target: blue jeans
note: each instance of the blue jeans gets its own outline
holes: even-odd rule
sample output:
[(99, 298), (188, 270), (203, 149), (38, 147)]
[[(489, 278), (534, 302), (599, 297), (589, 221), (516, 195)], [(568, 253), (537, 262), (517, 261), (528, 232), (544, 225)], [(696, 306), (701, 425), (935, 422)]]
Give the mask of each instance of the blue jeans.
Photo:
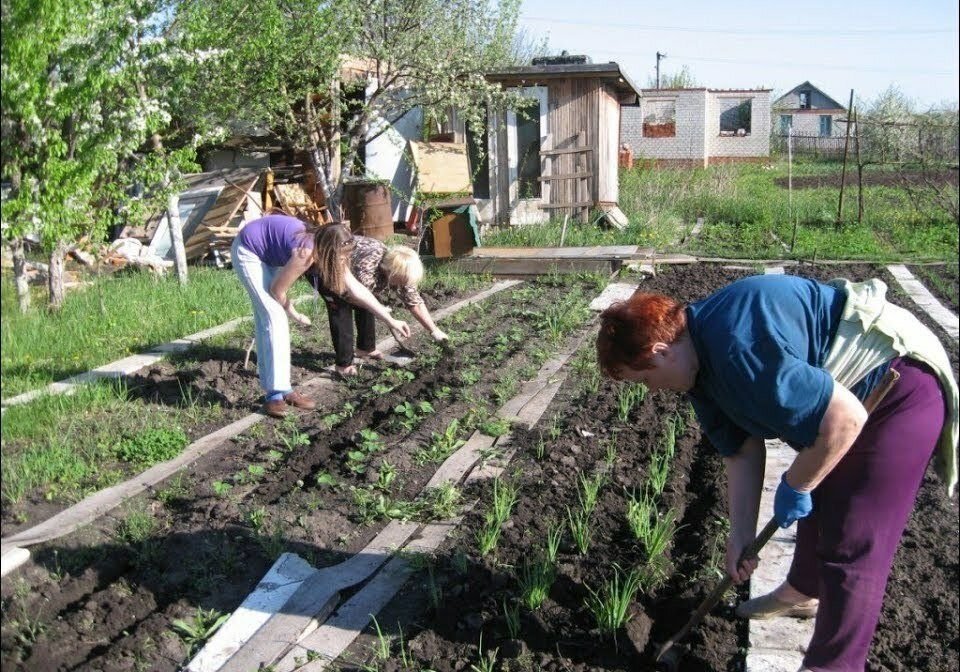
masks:
[(235, 240), (231, 248), (233, 267), (251, 300), (253, 309), (258, 373), (261, 386), (268, 396), (291, 392), (290, 336), (288, 317), (283, 307), (271, 296), (269, 289), (280, 268), (268, 266), (258, 256)]

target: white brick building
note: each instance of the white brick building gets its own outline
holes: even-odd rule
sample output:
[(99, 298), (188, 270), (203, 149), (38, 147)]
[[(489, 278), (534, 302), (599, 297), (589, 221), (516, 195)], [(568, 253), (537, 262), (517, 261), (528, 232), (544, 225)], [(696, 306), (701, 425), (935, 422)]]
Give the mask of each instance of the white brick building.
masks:
[(703, 166), (720, 163), (765, 160), (770, 154), (770, 89), (720, 89), (690, 88), (686, 89), (642, 89), (638, 106), (625, 106), (622, 111), (621, 142), (630, 146), (636, 159), (651, 159), (660, 164)]

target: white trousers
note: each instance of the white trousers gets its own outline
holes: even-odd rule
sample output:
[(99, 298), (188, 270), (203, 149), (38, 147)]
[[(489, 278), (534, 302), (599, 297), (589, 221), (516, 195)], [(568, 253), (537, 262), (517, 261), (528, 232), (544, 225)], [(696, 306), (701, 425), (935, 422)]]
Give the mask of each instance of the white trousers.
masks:
[(254, 319), (258, 374), (261, 385), (267, 395), (291, 392), (291, 363), (289, 323), (286, 311), (270, 294), (269, 289), (280, 268), (268, 266), (258, 256), (235, 240), (232, 246), (232, 259), (233, 267), (252, 302)]

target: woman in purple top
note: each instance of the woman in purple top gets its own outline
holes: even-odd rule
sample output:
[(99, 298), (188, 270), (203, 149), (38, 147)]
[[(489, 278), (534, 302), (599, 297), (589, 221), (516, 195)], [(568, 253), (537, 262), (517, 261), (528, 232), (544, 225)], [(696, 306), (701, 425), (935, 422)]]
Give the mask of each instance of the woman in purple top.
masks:
[[(265, 394), (264, 412), (274, 417), (284, 417), (290, 405), (307, 410), (315, 409), (315, 401), (292, 389), (290, 371), (290, 352), (289, 319), (308, 326), (311, 321), (295, 309), (287, 295), (288, 290), (299, 277), (318, 264), (320, 259), (342, 259), (345, 266), (353, 245), (344, 245), (339, 250), (328, 250), (334, 239), (323, 233), (327, 227), (314, 229), (295, 217), (277, 212), (250, 222), (240, 232), (232, 246), (233, 266), (253, 305), (259, 379)], [(404, 335), (409, 335), (409, 328), (404, 322), (393, 319), (388, 312), (370, 292), (357, 283), (350, 283), (349, 299), (387, 323), (390, 328)]]

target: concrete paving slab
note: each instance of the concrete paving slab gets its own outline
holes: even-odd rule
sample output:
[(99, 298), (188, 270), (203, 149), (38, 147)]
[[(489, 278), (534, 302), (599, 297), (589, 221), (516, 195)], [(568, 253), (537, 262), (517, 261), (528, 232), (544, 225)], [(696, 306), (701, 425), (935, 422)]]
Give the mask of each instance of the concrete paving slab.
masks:
[(746, 672), (797, 672), (802, 664), (802, 654), (790, 652), (751, 652), (747, 654), (746, 667)]
[(777, 275), (782, 275), (786, 272), (783, 266), (769, 266), (764, 269), (764, 274)]
[(903, 289), (914, 301), (923, 310), (956, 342), (960, 337), (960, 317), (945, 307), (904, 265), (891, 265), (886, 268), (893, 276)]
[[(778, 618), (767, 620), (751, 620), (749, 626), (750, 649), (747, 655), (747, 672), (795, 672), (802, 663), (802, 653), (813, 632), (813, 619)], [(786, 577), (792, 560), (795, 544), (796, 526), (790, 528), (778, 530), (760, 553), (761, 561), (750, 580), (750, 597), (754, 598), (769, 593), (782, 583)], [(796, 454), (788, 445), (778, 440), (766, 440), (766, 461), (758, 527), (758, 533), (772, 514), (774, 496), (782, 474), (791, 464)]]
[(752, 621), (749, 635), (750, 647), (757, 650), (769, 649), (781, 652), (785, 651), (804, 654), (811, 635), (806, 626), (813, 622), (812, 619), (777, 618), (773, 619)]
[(601, 294), (592, 300), (589, 306), (591, 310), (598, 311), (603, 311), (615, 302), (627, 300), (638, 289), (639, 285), (632, 283), (617, 282), (608, 284)]

